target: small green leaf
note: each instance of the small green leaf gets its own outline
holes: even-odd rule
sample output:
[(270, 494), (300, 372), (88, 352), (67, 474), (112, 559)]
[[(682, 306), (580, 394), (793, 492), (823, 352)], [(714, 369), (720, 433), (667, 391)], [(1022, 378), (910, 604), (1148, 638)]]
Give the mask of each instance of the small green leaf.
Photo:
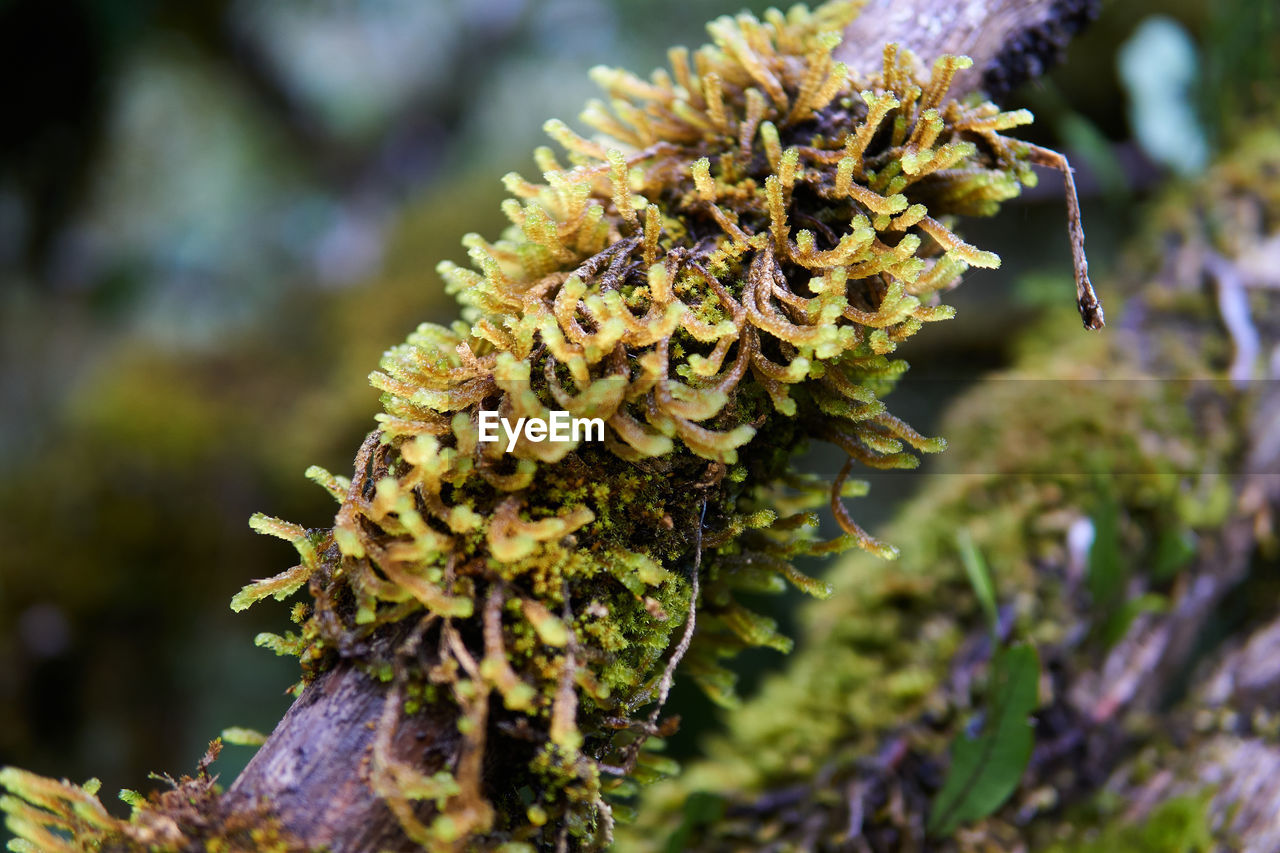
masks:
[(226, 744), (238, 746), (261, 746), (267, 740), (267, 735), (256, 730), (242, 727), (230, 727), (222, 730), (221, 737)]
[(1090, 519), (1094, 529), (1094, 539), (1089, 552), (1086, 582), (1095, 611), (1091, 635), (1107, 649), (1121, 638), (1135, 615), (1142, 611), (1125, 602), (1132, 572), (1123, 555), (1120, 530), (1121, 508), (1108, 483), (1100, 480), (1103, 496), (1100, 506)]
[(669, 836), (666, 847), (667, 853), (678, 853), (689, 848), (690, 844), (699, 828), (713, 824), (722, 819), (726, 809), (726, 804), (723, 798), (713, 793), (702, 791), (695, 791), (685, 800), (683, 808), (683, 818), (679, 827)]
[(993, 641), (998, 638), (998, 615), (994, 585), (987, 567), (968, 530), (962, 530), (957, 533), (956, 539), (963, 565), (975, 595), (986, 617)]
[(942, 788), (933, 802), (928, 822), (928, 832), (938, 836), (947, 836), (963, 823), (983, 818), (998, 809), (1016, 788), (1030, 759), (1034, 742), (1033, 730), (1029, 717), (1038, 704), (1039, 660), (1035, 648), (1028, 644), (1019, 644), (1001, 651), (993, 661), (989, 702), (982, 731), (976, 738), (961, 734), (953, 743), (951, 764)]
[(1197, 552), (1195, 536), (1191, 531), (1179, 528), (1174, 525), (1161, 526), (1152, 561), (1151, 576), (1156, 583), (1170, 580), (1194, 558)]

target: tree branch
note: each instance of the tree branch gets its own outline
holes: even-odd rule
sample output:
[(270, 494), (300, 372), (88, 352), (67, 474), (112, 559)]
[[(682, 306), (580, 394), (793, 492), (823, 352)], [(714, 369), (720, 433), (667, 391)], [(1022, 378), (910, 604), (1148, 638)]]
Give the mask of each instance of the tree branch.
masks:
[[(264, 802), (292, 833), (316, 849), (325, 846), (334, 851), (410, 851), (420, 849), (406, 838), (392, 812), (370, 787), (370, 755), (388, 686), (367, 676), (343, 661), (308, 685), (226, 794), (230, 808), (251, 810)], [(419, 767), (426, 775), (456, 765), (462, 742), (453, 713), (436, 706), (405, 718), (395, 730), (392, 747), (395, 757)]]
[(942, 54), (968, 55), (974, 62), (972, 68), (956, 75), (956, 91), (970, 91), (981, 88), (998, 101), (1024, 81), (1034, 78), (1061, 61), (1068, 41), (1099, 14), (1100, 0), (957, 0), (948, 3), (937, 0), (869, 0), (861, 15), (846, 30), (844, 42), (837, 48), (836, 57), (854, 69), (876, 69), (885, 44), (895, 42), (911, 50), (925, 63)]

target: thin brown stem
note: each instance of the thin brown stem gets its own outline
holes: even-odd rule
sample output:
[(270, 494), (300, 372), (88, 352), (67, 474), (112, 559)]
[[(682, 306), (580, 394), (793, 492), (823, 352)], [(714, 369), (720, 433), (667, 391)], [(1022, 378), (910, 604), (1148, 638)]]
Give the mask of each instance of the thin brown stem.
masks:
[(1073, 178), (1073, 171), (1068, 161), (1060, 152), (1034, 145), (1029, 145), (1032, 163), (1057, 170), (1063, 175), (1068, 213), (1068, 222), (1077, 292), (1077, 304), (1085, 328), (1093, 330), (1102, 328), (1105, 324), (1104, 312), (1088, 276), (1087, 260), (1084, 249), (1084, 234), (1077, 193)]

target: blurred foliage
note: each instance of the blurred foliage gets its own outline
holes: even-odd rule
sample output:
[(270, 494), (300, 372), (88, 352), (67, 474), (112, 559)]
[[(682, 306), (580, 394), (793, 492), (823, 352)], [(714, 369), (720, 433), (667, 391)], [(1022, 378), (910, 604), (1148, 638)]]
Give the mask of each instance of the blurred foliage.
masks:
[(377, 397), (364, 379), (385, 341), (403, 335), (414, 319), (439, 315), (437, 294), (422, 285), (420, 271), (454, 250), (454, 229), (489, 226), (496, 192), (472, 189), (466, 180), (446, 191), (467, 204), (428, 204), (406, 213), (403, 230), (391, 240), (385, 270), (373, 281), (341, 291), (292, 294), (282, 301), (269, 333), (247, 331), (205, 351), (189, 351), (128, 337), (97, 353), (50, 423), (5, 462), (7, 475), (0, 489), (0, 534), (5, 542), (0, 591), (0, 761), (75, 774), (97, 764), (110, 784), (136, 781), (152, 769), (190, 762), (223, 724), (246, 724), (269, 730), (288, 704), (282, 692), (295, 678), (291, 667), (251, 648), (250, 638), (271, 620), (232, 616), (226, 602), (246, 579), (272, 574), (283, 554), (246, 530), (248, 516), (265, 507), (322, 523), (332, 512), (325, 496), (301, 477), (306, 466), (319, 460), (340, 470), (371, 423)]
[(1098, 820), (1082, 822), (1087, 828), (1077, 834), (1081, 837), (1051, 846), (1048, 853), (1109, 853), (1113, 851), (1127, 851), (1131, 853), (1206, 853), (1218, 848), (1212, 833), (1211, 797), (1207, 794), (1172, 798), (1157, 805), (1145, 820), (1135, 825), (1116, 821), (1104, 825), (1100, 831), (1094, 825)]

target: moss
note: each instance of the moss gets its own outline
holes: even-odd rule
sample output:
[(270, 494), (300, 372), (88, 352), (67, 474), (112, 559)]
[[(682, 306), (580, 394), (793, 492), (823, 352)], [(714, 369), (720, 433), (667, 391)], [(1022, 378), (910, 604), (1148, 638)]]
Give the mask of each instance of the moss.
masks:
[[(240, 592), (233, 608), (307, 589), (314, 603), (294, 610), (297, 632), (259, 636), (259, 644), (299, 657), (307, 680), (344, 656), (389, 685), (389, 708), (411, 714), (418, 694), (455, 706), (464, 743), (456, 768), (427, 779), (374, 746), (371, 779), (410, 837), (427, 846), (607, 842), (612, 832), (610, 797), (672, 769), (642, 745), (664, 729), (659, 717), (677, 662), (719, 702), (734, 703), (731, 676), (718, 661), (747, 646), (791, 647), (772, 622), (742, 606), (737, 593), (793, 585), (820, 596), (828, 590), (791, 566), (793, 556), (857, 547), (883, 557), (896, 552), (860, 529), (840, 502), (855, 466), (904, 468), (943, 446), (891, 416), (881, 400), (906, 368), (892, 353), (926, 324), (952, 316), (940, 297), (969, 265), (996, 267), (999, 259), (964, 242), (951, 228), (964, 217), (989, 215), (1033, 179), (1031, 148), (1002, 134), (1031, 116), (948, 95), (951, 79), (969, 60), (940, 56), (926, 74), (912, 56), (889, 45), (881, 69), (847, 69), (831, 55), (858, 3), (720, 19), (708, 26), (715, 45), (671, 52), (671, 68), (643, 79), (609, 68), (594, 71), (610, 102), (589, 104), (582, 118), (601, 135), (587, 140), (554, 120), (545, 128), (567, 153), (567, 167), (546, 147), (535, 153), (542, 182), (507, 175), (509, 229), (498, 241), (467, 237), (473, 270), (445, 263), (439, 268), (464, 317), (449, 327), (425, 324), (386, 354), (370, 381), (384, 394), (380, 426), (362, 445), (351, 478), (307, 472), (342, 505), (332, 527), (321, 531), (258, 515), (253, 527), (294, 543), (300, 565)], [(603, 443), (479, 443), (479, 412), (544, 418), (551, 408), (606, 421)], [(830, 489), (787, 474), (792, 458), (813, 438), (836, 444), (850, 459)], [(896, 677), (888, 695), (905, 708), (923, 697), (928, 667)], [(833, 542), (816, 542), (812, 506), (828, 500), (846, 535)], [(861, 625), (869, 646), (894, 635), (898, 616), (889, 609)], [(510, 772), (497, 789), (483, 787), (480, 768), (499, 753)], [(384, 715), (376, 741), (388, 744), (399, 715)], [(427, 824), (411, 806), (419, 800), (437, 804)]]
[[(312, 472), (342, 505), (332, 529), (318, 533), (263, 517), (256, 525), (297, 545), (300, 567), (244, 589), (235, 606), (309, 586), (316, 603), (296, 637), (270, 643), (298, 651), (308, 678), (371, 635), (412, 635), (411, 645), (434, 648), (441, 662), (427, 670), (395, 655), (396, 644), (363, 645), (363, 665), (402, 690), (432, 685), (462, 713), (466, 741), (452, 794), (429, 826), (409, 817), (405, 770), (373, 763), (375, 782), (415, 840), (431, 846), (467, 837), (483, 845), (573, 837), (599, 844), (612, 833), (607, 793), (625, 789), (625, 775), (653, 776), (662, 765), (639, 748), (654, 731), (676, 662), (721, 702), (733, 703), (732, 678), (718, 660), (750, 645), (790, 648), (773, 623), (737, 602), (739, 590), (777, 589), (783, 579), (816, 594), (826, 589), (789, 565), (796, 554), (855, 546), (888, 557), (893, 551), (858, 528), (839, 501), (854, 461), (877, 468), (914, 466), (917, 454), (943, 448), (891, 416), (880, 399), (906, 367), (889, 356), (923, 325), (952, 315), (937, 297), (968, 265), (996, 266), (998, 259), (965, 243), (945, 224), (963, 216), (988, 215), (1033, 178), (1028, 147), (1001, 134), (1031, 116), (946, 97), (951, 79), (969, 60), (942, 56), (923, 77), (913, 57), (889, 45), (880, 74), (853, 73), (830, 57), (857, 4), (832, 2), (817, 9), (718, 19), (708, 27), (716, 43), (697, 52), (671, 51), (672, 67), (645, 80), (611, 68), (593, 71), (611, 103), (590, 103), (582, 118), (602, 135), (590, 140), (553, 121), (546, 130), (568, 153), (567, 167), (547, 148), (535, 154), (544, 182), (507, 175), (509, 231), (497, 242), (466, 238), (474, 270), (442, 263), (440, 271), (463, 307), (463, 320), (448, 328), (427, 323), (387, 354), (370, 380), (384, 393), (380, 428), (364, 443), (352, 479)], [(606, 421), (604, 442), (487, 444), (477, 441), (480, 410), (544, 419), (551, 408)], [(793, 455), (813, 438), (834, 442), (851, 457), (828, 496), (847, 535), (832, 543), (815, 543), (809, 507), (824, 498), (813, 484), (783, 481)], [(464, 769), (500, 748), (533, 752), (525, 771), (513, 767), (510, 788), (533, 790), (533, 802), (510, 810)], [(494, 720), (520, 721), (527, 743), (517, 748), (494, 734)], [(920, 694), (920, 679), (908, 673), (893, 684), (904, 703)]]
[[(646, 792), (640, 804), (641, 823), (622, 832), (620, 850), (659, 850), (687, 797), (712, 794), (743, 805), (742, 817), (702, 829), (687, 849), (718, 850), (758, 841), (765, 830), (807, 834), (806, 814), (838, 836), (848, 824), (841, 800), (812, 800), (773, 824), (767, 813), (754, 813), (745, 805), (764, 795), (814, 784), (837, 791), (847, 778), (879, 765), (888, 742), (919, 756), (941, 756), (973, 698), (948, 686), (958, 656), (982, 632), (983, 616), (963, 571), (955, 532), (967, 529), (990, 565), (1009, 629), (1047, 647), (1060, 644), (1081, 618), (1079, 593), (1069, 580), (1068, 527), (1113, 512), (1118, 529), (1118, 561), (1143, 590), (1168, 591), (1173, 574), (1155, 570), (1170, 534), (1193, 537), (1221, 525), (1225, 515), (1205, 516), (1198, 498), (1227, 486), (1217, 473), (1237, 464), (1238, 439), (1206, 440), (1180, 385), (1144, 379), (1101, 381), (1113, 371), (1127, 372), (1122, 340), (1077, 339), (1070, 343), (1049, 330), (1046, 355), (1026, 358), (1018, 369), (996, 376), (960, 400), (944, 421), (944, 430), (961, 454), (945, 456), (923, 494), (906, 505), (883, 535), (902, 546), (900, 559), (890, 567), (857, 554), (839, 563), (826, 578), (836, 592), (829, 600), (811, 604), (803, 615), (804, 645), (784, 673), (766, 681), (758, 695), (726, 719), (727, 732), (709, 743), (708, 758)], [(922, 812), (939, 777), (917, 758), (892, 776), (906, 801)], [(868, 836), (889, 814), (865, 817)], [(1075, 650), (1086, 657), (1101, 650), (1091, 642)]]
[[(1148, 310), (1147, 327), (1161, 332), (1150, 337), (1148, 358), (1164, 365), (1164, 370), (1180, 376), (1217, 377), (1226, 372), (1237, 382), (1264, 375), (1258, 369), (1266, 354), (1242, 351), (1236, 334), (1254, 332), (1261, 341), (1280, 338), (1280, 308), (1269, 294), (1277, 279), (1270, 249), (1280, 231), (1280, 135), (1273, 117), (1233, 128), (1232, 144), (1198, 179), (1175, 185), (1166, 190), (1143, 218), (1139, 237), (1131, 247), (1128, 267), (1138, 272)], [(1223, 335), (1222, 300), (1236, 298), (1234, 314), (1244, 327)], [(1224, 294), (1231, 284), (1238, 284), (1243, 293)], [(1203, 299), (1206, 287), (1218, 297), (1217, 301)]]
[[(1063, 338), (1061, 316), (1022, 334), (1016, 369), (996, 374), (959, 400), (942, 425), (954, 451), (941, 458), (937, 476), (896, 517), (883, 536), (902, 545), (899, 563), (888, 567), (853, 554), (828, 576), (836, 594), (804, 613), (803, 651), (726, 723), (727, 732), (711, 744), (708, 758), (646, 792), (640, 803), (641, 822), (620, 835), (620, 850), (660, 850), (675, 826), (683, 849), (742, 849), (767, 838), (781, 849), (813, 849), (813, 838), (838, 848), (851, 819), (844, 798), (824, 796), (883, 778), (895, 809), (862, 815), (864, 838), (872, 849), (895, 849), (902, 834), (917, 831), (939, 779), (937, 760), (969, 710), (970, 694), (953, 681), (983, 617), (966, 580), (954, 534), (967, 530), (990, 566), (1009, 629), (1053, 652), (1058, 670), (1095, 668), (1106, 648), (1107, 630), (1081, 634), (1080, 625), (1104, 628), (1133, 613), (1132, 605), (1172, 591), (1192, 556), (1213, 557), (1219, 530), (1242, 511), (1233, 472), (1242, 469), (1257, 398), (1252, 388), (1236, 388), (1222, 373), (1232, 346), (1217, 314), (1216, 296), (1203, 287), (1201, 264), (1207, 246), (1242, 261), (1280, 227), (1274, 128), (1242, 134), (1239, 147), (1192, 185), (1175, 187), (1153, 204), (1123, 282), (1137, 308), (1128, 327), (1104, 338)], [(1138, 827), (1101, 816), (1063, 842), (1060, 850), (1210, 849), (1208, 802), (1199, 795), (1169, 801)], [(1011, 849), (1072, 820), (1025, 821), (1071, 795), (1069, 774), (1052, 778), (1053, 787), (1020, 792), (1016, 819), (993, 818), (947, 842), (963, 849)], [(1119, 573), (1120, 602), (1099, 602), (1082, 588), (1104, 560)], [(729, 817), (707, 825), (680, 824), (681, 804), (696, 797), (716, 799)], [(1275, 299), (1256, 299), (1251, 317), (1265, 341), (1280, 338)], [(1202, 766), (1166, 756), (1158, 767), (1198, 790)], [(1070, 553), (1067, 532), (1083, 523), (1098, 535), (1088, 553)], [(1231, 248), (1221, 241), (1244, 234), (1252, 240)], [(1225, 220), (1236, 221), (1235, 231), (1214, 230)], [(1185, 755), (1187, 744), (1162, 747)]]
[(79, 853), (90, 850), (105, 853), (306, 853), (310, 848), (288, 834), (269, 813), (265, 805), (259, 810), (228, 812), (219, 797), (221, 790), (207, 771), (221, 749), (221, 741), (215, 740), (202, 760), (195, 777), (185, 776), (178, 780), (164, 777), (171, 789), (145, 796), (125, 790), (120, 797), (132, 806), (131, 817), (124, 821), (109, 814), (97, 796), (99, 782), (93, 779), (83, 785), (49, 779), (12, 768), (0, 769), (0, 785), (12, 793), (0, 799), (0, 809), (5, 812), (7, 828), (17, 837), (8, 846), (16, 853)]
[(1044, 853), (1108, 853), (1113, 850), (1129, 853), (1209, 853), (1220, 848), (1213, 829), (1213, 815), (1211, 810), (1212, 792), (1202, 794), (1173, 797), (1159, 804), (1140, 822), (1132, 823), (1114, 815), (1099, 815), (1089, 822), (1095, 825), (1088, 829), (1075, 831), (1072, 838), (1054, 843)]

